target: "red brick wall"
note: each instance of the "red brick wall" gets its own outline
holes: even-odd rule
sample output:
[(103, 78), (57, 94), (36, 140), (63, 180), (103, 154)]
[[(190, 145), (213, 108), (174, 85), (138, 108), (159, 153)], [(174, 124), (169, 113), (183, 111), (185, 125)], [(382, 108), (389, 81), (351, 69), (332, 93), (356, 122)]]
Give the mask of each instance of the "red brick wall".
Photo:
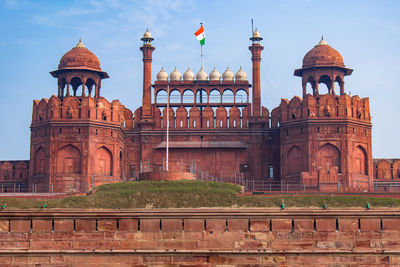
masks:
[(115, 266), (130, 266), (134, 264), (149, 265), (225, 265), (257, 264), (274, 266), (279, 265), (330, 266), (354, 264), (363, 266), (367, 265), (400, 266), (400, 256), (398, 252), (400, 248), (400, 212), (393, 209), (385, 210), (325, 210), (313, 209), (295, 210), (257, 209), (186, 209), (182, 210), (141, 210), (119, 211), (112, 210), (98, 211), (2, 211), (0, 219), (0, 266), (35, 266), (39, 264), (47, 266)]

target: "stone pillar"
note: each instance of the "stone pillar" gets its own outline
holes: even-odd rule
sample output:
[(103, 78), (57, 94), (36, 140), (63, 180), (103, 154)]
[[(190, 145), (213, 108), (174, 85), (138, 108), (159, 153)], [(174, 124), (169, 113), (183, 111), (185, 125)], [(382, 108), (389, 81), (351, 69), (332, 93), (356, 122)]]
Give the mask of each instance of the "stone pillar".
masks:
[(249, 48), (252, 54), (252, 81), (253, 85), (252, 102), (252, 116), (255, 117), (261, 117), (261, 92), (260, 71), (261, 53), (264, 47), (259, 43), (253, 43)]
[(344, 89), (344, 81), (342, 81), (340, 85), (340, 94), (343, 95), (345, 94)]
[(146, 43), (141, 47), (140, 48), (143, 54), (143, 88), (142, 109), (142, 118), (150, 117), (152, 116), (151, 99), (151, 72), (152, 54), (155, 49), (150, 43)]

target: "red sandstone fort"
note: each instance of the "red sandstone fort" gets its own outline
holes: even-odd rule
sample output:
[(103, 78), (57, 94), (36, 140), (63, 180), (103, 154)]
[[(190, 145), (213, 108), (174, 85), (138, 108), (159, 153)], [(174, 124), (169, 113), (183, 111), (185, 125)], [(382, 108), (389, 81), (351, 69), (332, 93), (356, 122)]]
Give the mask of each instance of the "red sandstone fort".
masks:
[[(57, 95), (33, 101), (30, 154), (30, 161), (0, 161), (0, 182), (2, 191), (67, 192), (87, 192), (95, 186), (106, 183), (163, 176), (166, 165), (167, 121), (169, 125), (169, 174), (195, 179), (213, 179), (226, 182), (251, 181), (247, 188), (254, 190), (262, 184), (260, 190), (270, 189), (279, 190), (295, 185), (299, 188), (324, 191), (373, 191), (379, 181), (393, 182), (400, 181), (400, 160), (373, 160), (371, 142), (371, 118), (368, 98), (348, 95), (344, 77), (351, 75), (353, 70), (346, 67), (340, 53), (326, 43), (323, 39), (304, 56), (301, 68), (295, 70), (294, 75), (301, 78), (302, 97), (295, 96), (290, 100), (283, 98), (279, 106), (270, 111), (261, 104), (260, 61), (263, 48), (261, 35), (256, 31), (250, 39), (252, 43), (249, 49), (252, 56), (251, 85), (245, 71), (241, 67), (235, 74), (228, 68), (221, 74), (215, 68), (209, 74), (202, 68), (195, 74), (188, 68), (183, 75), (176, 69), (169, 74), (161, 69), (153, 83), (151, 75), (153, 46), (151, 33), (147, 30), (142, 38), (143, 44), (140, 49), (143, 53), (143, 81), (142, 106), (132, 111), (116, 100), (110, 101), (101, 96), (101, 80), (110, 77), (101, 69), (99, 59), (81, 41), (61, 58), (58, 69), (49, 73), (57, 80), (58, 90)], [(319, 90), (319, 84), (325, 84), (327, 89)]]

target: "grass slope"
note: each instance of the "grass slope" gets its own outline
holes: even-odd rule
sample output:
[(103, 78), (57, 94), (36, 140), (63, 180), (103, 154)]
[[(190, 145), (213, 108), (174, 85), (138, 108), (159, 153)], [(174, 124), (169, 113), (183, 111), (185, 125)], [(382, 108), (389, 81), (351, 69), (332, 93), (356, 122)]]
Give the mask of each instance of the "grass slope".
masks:
[(38, 208), (42, 207), (43, 203), (47, 203), (47, 208), (83, 208), (108, 209), (119, 208), (123, 209), (134, 208), (170, 208), (225, 207), (278, 207), (283, 201), (287, 207), (320, 207), (325, 203), (330, 207), (364, 207), (368, 201), (372, 207), (400, 207), (400, 199), (388, 198), (377, 198), (361, 196), (277, 196), (237, 196), (241, 191), (240, 187), (232, 184), (201, 181), (145, 181), (133, 182), (120, 183), (103, 185), (98, 187), (94, 194), (86, 196), (80, 196), (68, 197), (60, 199), (48, 199), (4, 198), (0, 198), (0, 203), (6, 203), (8, 208), (18, 208), (23, 209)]

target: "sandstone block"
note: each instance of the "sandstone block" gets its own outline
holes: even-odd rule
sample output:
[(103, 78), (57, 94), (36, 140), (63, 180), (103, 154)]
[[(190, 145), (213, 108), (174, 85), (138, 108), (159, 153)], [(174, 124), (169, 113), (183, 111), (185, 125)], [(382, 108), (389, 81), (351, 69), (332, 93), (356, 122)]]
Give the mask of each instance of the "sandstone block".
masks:
[(187, 232), (199, 232), (204, 231), (204, 219), (184, 219), (184, 231)]
[(220, 232), (224, 232), (226, 229), (226, 220), (224, 219), (207, 219), (206, 222), (206, 231)]
[(35, 232), (52, 232), (52, 220), (48, 219), (45, 220), (35, 219), (33, 220), (32, 221), (32, 229), (33, 227), (32, 231)]
[(358, 220), (356, 219), (338, 219), (338, 224), (340, 233), (341, 232), (354, 232), (358, 231)]
[(400, 231), (400, 218), (398, 219), (382, 219), (382, 230), (385, 231)]
[(8, 232), (9, 230), (9, 220), (0, 220), (0, 232)]
[(182, 219), (162, 219), (162, 231), (165, 232), (180, 232), (183, 230), (182, 223)]
[(116, 219), (99, 219), (98, 222), (98, 231), (105, 232), (113, 232), (117, 230), (117, 223)]
[(160, 232), (160, 219), (144, 219), (140, 220), (140, 230), (144, 232)]
[(268, 219), (250, 219), (250, 231), (255, 232), (266, 232), (270, 230), (270, 220)]
[(316, 219), (316, 230), (319, 231), (335, 232), (336, 230), (336, 219)]
[(272, 219), (272, 231), (283, 232), (288, 232), (292, 231), (292, 220), (290, 219)]
[(297, 232), (309, 232), (314, 231), (314, 220), (312, 219), (295, 219), (294, 222), (294, 231)]
[(74, 228), (74, 223), (73, 219), (54, 219), (54, 232), (73, 232)]
[(249, 220), (247, 219), (228, 219), (228, 231), (242, 231), (247, 232), (249, 229)]
[(22, 232), (27, 233), (25, 232), (30, 232), (31, 228), (31, 220), (10, 220), (10, 231), (13, 232)]
[(380, 227), (381, 222), (380, 219), (360, 219), (361, 231), (372, 231), (377, 232), (381, 230), (381, 225)]
[(94, 219), (75, 219), (75, 231), (78, 232), (92, 232), (96, 231), (96, 220)]
[(127, 231), (136, 232), (138, 229), (138, 219), (130, 218), (121, 218), (123, 219), (119, 219), (119, 231)]

